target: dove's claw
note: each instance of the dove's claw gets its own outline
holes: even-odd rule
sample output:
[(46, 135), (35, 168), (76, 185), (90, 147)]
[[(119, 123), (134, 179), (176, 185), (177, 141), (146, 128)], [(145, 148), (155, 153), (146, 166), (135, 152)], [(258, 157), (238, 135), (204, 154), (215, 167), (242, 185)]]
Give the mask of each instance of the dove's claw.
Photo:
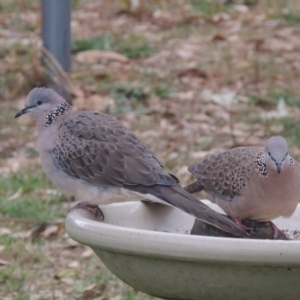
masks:
[(99, 207), (99, 206), (95, 204), (91, 204), (87, 202), (81, 202), (79, 203), (73, 207), (72, 208), (71, 210), (80, 209), (85, 209), (92, 213), (95, 217), (96, 218), (100, 217), (102, 222), (104, 220), (104, 216), (103, 212)]

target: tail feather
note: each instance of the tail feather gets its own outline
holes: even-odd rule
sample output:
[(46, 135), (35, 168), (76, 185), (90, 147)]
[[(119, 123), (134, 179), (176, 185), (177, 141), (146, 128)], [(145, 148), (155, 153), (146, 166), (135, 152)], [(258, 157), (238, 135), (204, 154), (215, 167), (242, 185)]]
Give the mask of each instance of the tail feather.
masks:
[(183, 188), (188, 192), (191, 193), (194, 193), (202, 191), (204, 188), (201, 184), (196, 181), (194, 182), (189, 185)]
[(170, 186), (155, 185), (150, 187), (139, 185), (134, 186), (126, 186), (126, 188), (139, 193), (146, 194), (150, 194), (160, 199), (165, 201), (169, 204), (182, 210), (192, 215), (198, 219), (233, 235), (239, 237), (249, 237), (249, 234), (236, 224), (232, 221), (224, 216), (213, 210), (178, 185)]

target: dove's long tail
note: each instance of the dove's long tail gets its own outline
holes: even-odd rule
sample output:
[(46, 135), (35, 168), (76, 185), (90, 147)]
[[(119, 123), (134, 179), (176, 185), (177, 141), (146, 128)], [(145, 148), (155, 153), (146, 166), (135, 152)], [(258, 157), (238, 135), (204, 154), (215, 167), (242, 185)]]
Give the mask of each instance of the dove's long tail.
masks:
[(169, 186), (159, 185), (149, 186), (138, 185), (133, 186), (126, 186), (126, 188), (139, 193), (144, 194), (149, 194), (153, 197), (153, 196), (162, 200), (175, 207), (184, 211), (189, 214), (194, 216), (198, 219), (233, 235), (239, 237), (249, 237), (249, 234), (236, 224), (234, 222), (210, 208), (178, 185)]
[(204, 188), (201, 184), (196, 181), (194, 182), (189, 185), (183, 188), (188, 192), (191, 193), (194, 193), (202, 191)]

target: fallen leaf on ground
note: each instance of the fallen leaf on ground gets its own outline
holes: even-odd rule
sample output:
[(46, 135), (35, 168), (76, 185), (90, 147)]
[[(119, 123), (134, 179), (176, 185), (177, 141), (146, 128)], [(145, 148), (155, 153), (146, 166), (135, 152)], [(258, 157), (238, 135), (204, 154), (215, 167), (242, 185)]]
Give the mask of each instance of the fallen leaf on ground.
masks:
[(70, 285), (74, 285), (74, 279), (69, 277), (64, 277), (60, 279), (61, 282), (66, 283), (66, 284), (72, 286)]
[(77, 62), (88, 64), (93, 64), (98, 63), (102, 61), (116, 61), (122, 63), (127, 63), (129, 62), (129, 58), (119, 53), (111, 51), (92, 50), (89, 50), (78, 53), (75, 58)]
[(11, 265), (11, 262), (10, 262), (6, 260), (0, 259), (0, 265)]
[(87, 248), (81, 255), (82, 258), (87, 258), (93, 255), (94, 253), (92, 249), (91, 248)]
[(62, 223), (57, 225), (53, 225), (48, 227), (43, 231), (41, 235), (45, 237), (56, 236), (60, 233), (63, 227)]
[(11, 230), (7, 228), (3, 227), (4, 228), (0, 228), (0, 236), (8, 234), (11, 234)]
[(68, 267), (73, 268), (78, 268), (80, 265), (81, 264), (77, 261), (73, 261), (69, 263), (68, 266)]
[(21, 189), (20, 187), (17, 192), (8, 197), (7, 200), (11, 201), (14, 200), (18, 199), (21, 195), (23, 191), (22, 187)]

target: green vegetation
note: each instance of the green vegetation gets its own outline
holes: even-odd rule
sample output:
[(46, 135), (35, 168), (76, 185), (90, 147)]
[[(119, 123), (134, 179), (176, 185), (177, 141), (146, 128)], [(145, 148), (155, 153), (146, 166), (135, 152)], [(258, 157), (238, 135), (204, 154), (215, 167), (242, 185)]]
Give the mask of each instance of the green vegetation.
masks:
[[(217, 149), (228, 149), (236, 145), (246, 145), (262, 144), (264, 139), (273, 134), (280, 134), (286, 137), (290, 145), (291, 154), (299, 161), (300, 133), (299, 117), (300, 113), (299, 30), (299, 0), (277, 1), (264, 0), (230, 1), (207, 0), (153, 1), (138, 1), (140, 5), (136, 10), (132, 6), (136, 1), (90, 1), (74, 0), (72, 4), (72, 36), (73, 40), (72, 71), (69, 78), (75, 109), (94, 110), (113, 114), (136, 134), (163, 164), (166, 169), (177, 176), (183, 186), (191, 182), (191, 177), (187, 170), (188, 165), (201, 159), (206, 154)], [(48, 79), (40, 63), (40, 16), (41, 0), (0, 0), (1, 35), (0, 56), (0, 177), (0, 299), (27, 300), (58, 299), (148, 300), (154, 299), (129, 287), (111, 274), (93, 253), (86, 255), (88, 248), (71, 241), (65, 233), (63, 226), (64, 218), (74, 203), (66, 200), (52, 185), (44, 174), (38, 160), (35, 123), (33, 119), (26, 117), (15, 120), (13, 115), (22, 107), (26, 95), (32, 87), (47, 85)], [(89, 63), (77, 59), (79, 52), (87, 50), (113, 51), (124, 55), (131, 60), (105, 59)], [(275, 110), (280, 99), (285, 100), (287, 116), (278, 119), (265, 117), (267, 113)], [(237, 103), (215, 103), (212, 98), (222, 99), (226, 93), (236, 93)], [(50, 58), (49, 65), (54, 66)]]
[(86, 39), (76, 39), (73, 41), (73, 45), (72, 49), (74, 52), (78, 52), (88, 50), (114, 50), (115, 46), (114, 38), (109, 34), (105, 34), (95, 37), (90, 37)]
[(62, 197), (56, 190), (51, 190), (52, 186), (42, 171), (37, 172), (38, 168), (34, 167), (34, 169), (28, 170), (24, 170), (19, 173), (14, 173), (0, 177), (0, 212), (2, 215), (14, 217), (26, 218), (40, 222), (44, 222), (48, 220), (52, 220), (65, 215), (65, 212), (57, 208), (61, 205)]
[(300, 124), (298, 121), (291, 117), (285, 117), (275, 121), (273, 122), (278, 125), (282, 125), (283, 127), (284, 136), (287, 138), (289, 144), (295, 146), (300, 147)]
[(154, 53), (155, 51), (155, 49), (151, 47), (147, 44), (141, 44), (143, 45), (134, 46), (130, 47), (128, 46), (121, 49), (122, 54), (123, 54), (128, 57), (133, 59), (142, 57), (150, 55)]
[(287, 12), (289, 13), (285, 13), (275, 14), (271, 15), (272, 18), (275, 19), (283, 21), (289, 25), (296, 25), (300, 23), (300, 12), (297, 13), (293, 12)]
[(115, 107), (110, 107), (108, 112), (112, 114), (116, 114), (123, 113), (121, 114), (127, 113), (134, 110), (136, 114), (143, 114), (148, 112), (150, 110), (146, 107), (149, 94), (145, 89), (145, 86), (142, 84), (135, 86), (127, 82), (122, 82), (111, 87), (110, 92), (111, 96), (115, 101)]
[(224, 5), (221, 2), (208, 0), (192, 0), (193, 5), (200, 11), (204, 14), (210, 16), (224, 9)]
[(171, 92), (171, 88), (169, 83), (167, 82), (161, 82), (153, 88), (153, 93), (158, 97), (163, 99), (168, 98)]
[(130, 58), (135, 59), (143, 57), (148, 56), (156, 52), (155, 48), (149, 45), (146, 39), (142, 36), (132, 33), (124, 37), (118, 36), (111, 34), (103, 34), (99, 36), (91, 37), (84, 39), (75, 39), (73, 43), (73, 52), (78, 52), (88, 50), (106, 50), (119, 52)]

